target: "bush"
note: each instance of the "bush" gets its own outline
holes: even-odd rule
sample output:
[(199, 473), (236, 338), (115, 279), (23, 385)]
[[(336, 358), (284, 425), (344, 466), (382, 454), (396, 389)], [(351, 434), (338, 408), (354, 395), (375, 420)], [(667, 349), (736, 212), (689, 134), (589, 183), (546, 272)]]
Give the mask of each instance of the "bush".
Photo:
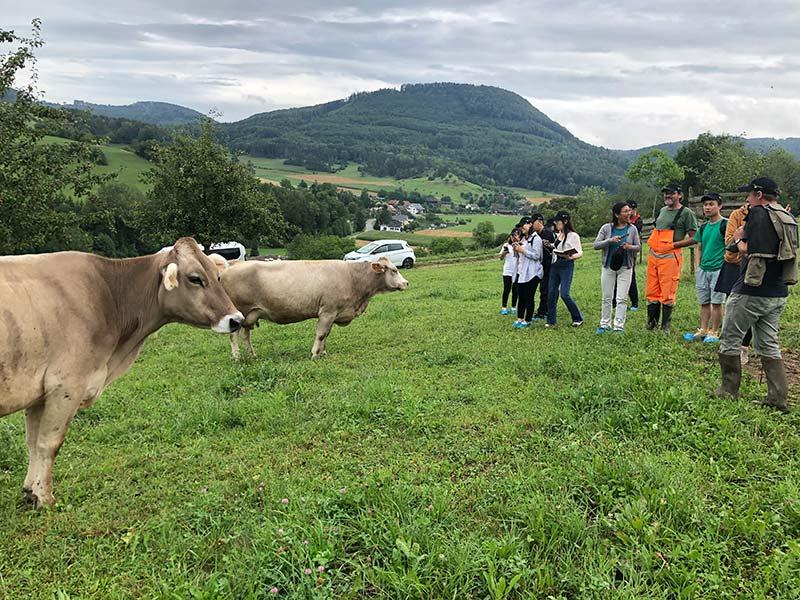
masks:
[(489, 221), (485, 221), (478, 224), (472, 231), (474, 239), (479, 246), (485, 248), (493, 246), (495, 239), (495, 232), (494, 225)]
[(289, 258), (294, 260), (303, 259), (307, 260), (324, 259), (340, 259), (347, 253), (355, 249), (355, 241), (351, 238), (343, 238), (335, 236), (321, 236), (297, 235), (287, 246), (287, 254)]
[(430, 246), (430, 250), (431, 254), (446, 254), (458, 252), (462, 252), (464, 249), (463, 241), (459, 238), (449, 238), (443, 237), (434, 239)]

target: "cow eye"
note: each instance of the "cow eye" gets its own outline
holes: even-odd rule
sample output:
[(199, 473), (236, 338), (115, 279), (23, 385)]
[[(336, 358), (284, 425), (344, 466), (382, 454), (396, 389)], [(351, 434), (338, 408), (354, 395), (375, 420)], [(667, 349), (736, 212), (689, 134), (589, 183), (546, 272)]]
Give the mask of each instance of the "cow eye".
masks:
[(200, 277), (196, 276), (191, 276), (190, 275), (189, 280), (192, 284), (201, 286), (202, 288), (204, 285), (203, 281)]

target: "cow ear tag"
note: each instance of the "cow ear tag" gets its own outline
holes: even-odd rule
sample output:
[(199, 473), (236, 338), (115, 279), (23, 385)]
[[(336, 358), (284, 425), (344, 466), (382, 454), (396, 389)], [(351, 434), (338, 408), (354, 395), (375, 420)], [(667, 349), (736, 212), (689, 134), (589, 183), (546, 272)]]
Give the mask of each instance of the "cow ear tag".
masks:
[(170, 291), (178, 287), (178, 267), (176, 263), (169, 263), (165, 269), (163, 273), (163, 280), (164, 286), (166, 290)]

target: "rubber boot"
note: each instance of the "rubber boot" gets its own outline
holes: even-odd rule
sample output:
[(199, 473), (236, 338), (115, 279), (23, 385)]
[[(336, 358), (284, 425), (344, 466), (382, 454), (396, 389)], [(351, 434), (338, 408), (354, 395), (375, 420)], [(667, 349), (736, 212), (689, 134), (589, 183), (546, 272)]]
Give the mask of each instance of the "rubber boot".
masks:
[(674, 306), (662, 305), (662, 311), (661, 328), (665, 333), (669, 333), (671, 326), (672, 314)]
[(768, 390), (767, 395), (760, 403), (777, 409), (785, 413), (789, 412), (787, 399), (788, 393), (788, 384), (785, 371), (783, 359), (777, 359), (762, 357), (761, 360), (767, 383)]
[(734, 399), (738, 398), (741, 379), (741, 366), (740, 355), (736, 354), (735, 355), (718, 353), (718, 357), (721, 371), (721, 385), (714, 391), (713, 395), (719, 398), (725, 398)]
[(648, 314), (647, 329), (650, 330), (654, 330), (658, 325), (660, 315), (661, 305), (660, 303), (647, 303), (647, 310)]

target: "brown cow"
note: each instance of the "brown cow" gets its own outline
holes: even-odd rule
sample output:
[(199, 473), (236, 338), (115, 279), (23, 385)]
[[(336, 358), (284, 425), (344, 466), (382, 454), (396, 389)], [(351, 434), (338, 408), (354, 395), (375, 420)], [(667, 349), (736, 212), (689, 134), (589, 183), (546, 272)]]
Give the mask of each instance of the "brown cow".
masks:
[(243, 320), (218, 281), (217, 269), (192, 238), (181, 238), (168, 253), (116, 261), (76, 251), (0, 258), (0, 417), (24, 409), (29, 465), (23, 488), (25, 497), (37, 506), (53, 504), (52, 465), (76, 411), (92, 404), (106, 387), (129, 369), (148, 336), (170, 321), (184, 323), (224, 333), (236, 332)]
[[(305, 261), (244, 262), (233, 265), (221, 272), (221, 282), (234, 303), (246, 317), (239, 333), (251, 355), (255, 355), (250, 338), (252, 329), (261, 317), (278, 324), (292, 323), (318, 317), (315, 342), (312, 349), (312, 359), (325, 355), (325, 341), (334, 323), (343, 327), (365, 311), (371, 298), (378, 293), (407, 289), (409, 283), (386, 257), (374, 262), (350, 262), (330, 260)], [(240, 357), (237, 333), (230, 336), (233, 358)]]

